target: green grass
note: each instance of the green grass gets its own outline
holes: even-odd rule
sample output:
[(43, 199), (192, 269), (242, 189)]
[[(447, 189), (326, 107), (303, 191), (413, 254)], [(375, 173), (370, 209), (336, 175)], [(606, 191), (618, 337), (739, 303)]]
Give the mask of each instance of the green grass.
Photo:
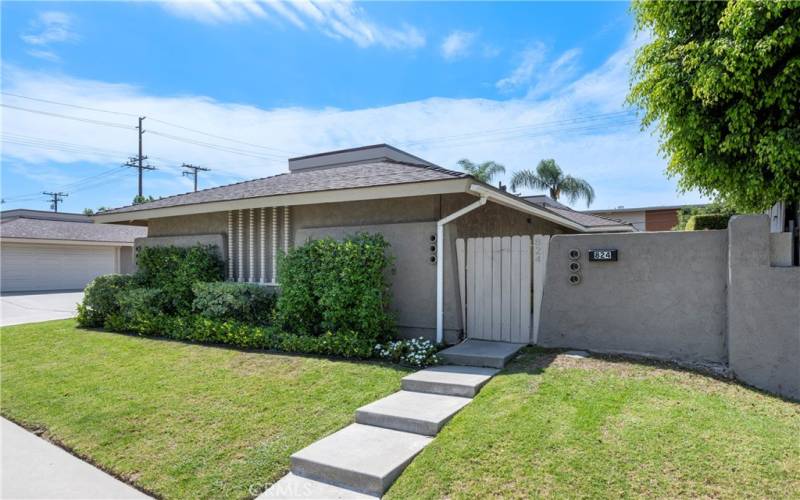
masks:
[(610, 359), (575, 360), (530, 350), (484, 388), (475, 400), (457, 415), (413, 462), (388, 493), (388, 498), (520, 498), (524, 497), (611, 498), (623, 497), (796, 498), (800, 489), (800, 405), (735, 384), (665, 366), (647, 365)]
[(290, 454), (351, 422), (356, 408), (397, 390), (404, 371), (388, 365), (240, 351), (79, 329), (71, 320), (0, 328), (2, 415), (30, 428), (42, 429), (46, 438), (57, 441), (94, 463), (141, 488), (167, 498), (251, 498), (288, 471)]

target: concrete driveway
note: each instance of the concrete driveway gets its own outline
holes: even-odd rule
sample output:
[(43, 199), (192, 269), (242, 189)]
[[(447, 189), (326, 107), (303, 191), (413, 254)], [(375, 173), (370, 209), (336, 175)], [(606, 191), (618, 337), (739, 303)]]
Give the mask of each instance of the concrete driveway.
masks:
[(76, 316), (76, 304), (83, 299), (83, 291), (73, 291), (71, 292), (41, 292), (7, 293), (0, 296), (0, 326), (4, 326), (68, 318)]

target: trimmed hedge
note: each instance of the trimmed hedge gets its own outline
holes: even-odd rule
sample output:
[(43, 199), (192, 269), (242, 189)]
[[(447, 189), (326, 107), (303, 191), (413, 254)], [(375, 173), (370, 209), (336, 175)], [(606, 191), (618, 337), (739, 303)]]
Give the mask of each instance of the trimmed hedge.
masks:
[(107, 318), (105, 325), (107, 330), (150, 336), (165, 337), (178, 340), (205, 343), (222, 344), (250, 349), (262, 349), (296, 353), (335, 356), (350, 358), (369, 358), (373, 356), (374, 343), (351, 331), (334, 333), (328, 332), (316, 337), (299, 335), (284, 332), (274, 327), (256, 326), (234, 321), (217, 321), (198, 316), (174, 316), (162, 314), (149, 315), (143, 314), (124, 315), (118, 313)]
[(219, 282), (195, 283), (192, 288), (195, 297), (192, 306), (194, 312), (208, 319), (223, 321), (238, 321), (251, 324), (264, 325), (269, 323), (275, 304), (276, 299), (274, 291), (260, 285), (249, 283)]
[(144, 247), (139, 249), (137, 255), (137, 263), (138, 269), (136, 275), (137, 280), (144, 288), (160, 288), (166, 296), (166, 312), (177, 313), (190, 311), (194, 297), (192, 286), (199, 282), (215, 282), (224, 280), (224, 264), (214, 246), (197, 245), (192, 247)]
[(727, 228), (730, 215), (724, 214), (703, 214), (701, 215), (694, 215), (689, 218), (686, 224), (685, 231), (707, 230), (719, 230)]
[(279, 260), (278, 274), (282, 289), (277, 301), (275, 319), (277, 325), (291, 332), (303, 335), (319, 335), (325, 332), (354, 331), (373, 342), (387, 337), (394, 329), (394, 319), (389, 310), (390, 296), (387, 272), (394, 261), (388, 254), (389, 245), (382, 235), (362, 233), (341, 241), (328, 238), (313, 241), (291, 250)]
[(134, 286), (136, 281), (135, 276), (111, 274), (97, 277), (88, 284), (84, 291), (83, 301), (77, 305), (77, 320), (80, 325), (86, 327), (102, 327), (107, 317), (120, 311), (120, 307), (117, 297), (118, 293)]

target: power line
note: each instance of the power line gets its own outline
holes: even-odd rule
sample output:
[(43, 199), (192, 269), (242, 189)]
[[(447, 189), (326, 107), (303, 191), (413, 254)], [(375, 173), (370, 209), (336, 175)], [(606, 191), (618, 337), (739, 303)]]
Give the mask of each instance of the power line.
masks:
[[(150, 117), (150, 120), (174, 127), (200, 134), (244, 145), (273, 151), (287, 155), (294, 155), (295, 153), (271, 147), (244, 141), (216, 134), (206, 132), (167, 121)], [(124, 116), (137, 117), (138, 115), (131, 113), (83, 106), (57, 101), (38, 98), (2, 91), (2, 94), (28, 100), (80, 109), (97, 112), (106, 113)]]
[(198, 171), (208, 171), (211, 169), (197, 166), (189, 164), (183, 163), (181, 168), (187, 169), (182, 172), (182, 175), (185, 176), (193, 177), (194, 191), (196, 192), (198, 189)]
[(51, 197), (51, 208), (55, 211), (53, 212), (58, 212), (58, 203), (64, 200), (63, 198), (68, 196), (68, 193), (58, 192), (43, 192), (42, 194)]
[(33, 101), (64, 106), (79, 109), (124, 116), (137, 117), (137, 114), (102, 109), (72, 104), (50, 100), (38, 98), (2, 91), (2, 94)]
[(157, 122), (170, 126), (182, 129), (196, 133), (236, 143), (253, 147), (265, 149), (288, 155), (295, 155), (295, 153), (279, 149), (261, 145), (227, 137), (215, 134), (205, 132), (195, 129), (176, 124), (162, 120), (156, 119), (151, 117), (151, 120)]
[(143, 135), (145, 131), (142, 125), (145, 117), (140, 116), (138, 119), (138, 126), (136, 127), (138, 130), (138, 155), (135, 157), (131, 157), (123, 166), (138, 168), (138, 198), (143, 197), (143, 170), (154, 170), (157, 168), (149, 164), (145, 165), (142, 161), (148, 158), (143, 155)]
[(268, 160), (281, 159), (281, 157), (279, 156), (266, 153), (260, 154), (254, 152), (217, 144), (174, 135), (152, 130), (150, 130), (150, 133), (176, 141), (182, 142), (221, 151), (239, 155), (251, 157), (259, 159)]
[(55, 117), (94, 124), (103, 126), (126, 129), (131, 129), (136, 128), (133, 126), (117, 123), (71, 116), (27, 108), (0, 103), (0, 106), (12, 109), (45, 115)]

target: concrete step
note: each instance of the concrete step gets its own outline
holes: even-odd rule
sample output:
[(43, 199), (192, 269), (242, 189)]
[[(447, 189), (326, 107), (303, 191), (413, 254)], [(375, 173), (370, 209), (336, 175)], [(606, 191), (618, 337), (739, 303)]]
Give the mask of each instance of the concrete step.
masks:
[(380, 427), (430, 436), (435, 436), (451, 417), (472, 400), (468, 398), (408, 391), (399, 391), (389, 396), (359, 408), (356, 413), (356, 423)]
[(296, 475), (375, 496), (382, 495), (410, 462), (432, 439), (426, 436), (355, 423), (291, 455), (291, 471)]
[(524, 344), (469, 339), (461, 343), (452, 347), (443, 350), (439, 352), (439, 356), (449, 364), (495, 368), (502, 369), (509, 360), (520, 350), (526, 345)]
[(301, 499), (373, 500), (380, 497), (373, 496), (361, 493), (322, 482), (306, 478), (289, 473), (274, 484), (255, 499), (257, 500)]
[(497, 369), (482, 367), (446, 365), (428, 368), (409, 375), (402, 379), (402, 388), (407, 391), (411, 391), (471, 398), (475, 396), (480, 390), (498, 371)]

